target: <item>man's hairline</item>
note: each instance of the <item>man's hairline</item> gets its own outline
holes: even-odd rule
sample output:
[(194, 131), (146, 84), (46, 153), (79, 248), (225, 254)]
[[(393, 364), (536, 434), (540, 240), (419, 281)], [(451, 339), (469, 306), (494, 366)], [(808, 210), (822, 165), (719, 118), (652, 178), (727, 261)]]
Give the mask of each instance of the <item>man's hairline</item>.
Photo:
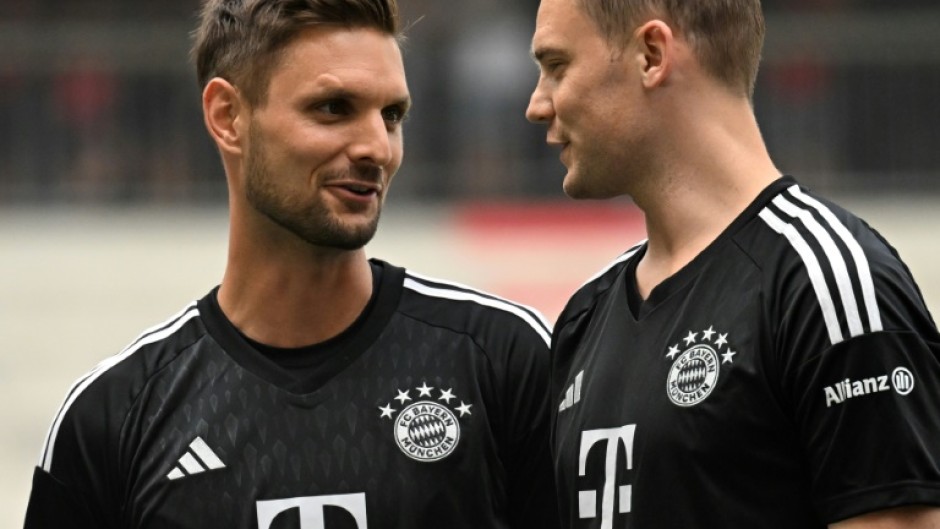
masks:
[[(272, 74), (282, 63), (284, 51), (293, 44), (306, 32), (320, 29), (345, 31), (349, 32), (361, 30), (370, 30), (395, 41), (400, 53), (403, 53), (403, 45), (406, 39), (403, 31), (398, 30), (391, 32), (379, 26), (372, 24), (352, 24), (337, 22), (331, 23), (313, 23), (300, 26), (282, 43), (275, 48), (257, 56), (256, 61), (270, 61), (270, 63), (260, 69), (266, 72), (266, 77), (258, 91), (255, 103), (235, 80), (219, 74), (214, 75), (207, 80), (206, 86), (215, 78), (223, 79), (245, 96), (245, 100), (251, 110), (263, 109), (267, 105)], [(251, 74), (246, 70), (246, 75)]]

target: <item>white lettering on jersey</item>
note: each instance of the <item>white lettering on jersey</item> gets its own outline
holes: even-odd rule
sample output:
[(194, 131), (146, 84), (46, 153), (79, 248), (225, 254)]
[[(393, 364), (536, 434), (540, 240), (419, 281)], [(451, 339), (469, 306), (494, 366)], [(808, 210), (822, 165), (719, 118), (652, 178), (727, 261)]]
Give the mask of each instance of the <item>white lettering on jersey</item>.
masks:
[[(416, 398), (411, 396), (412, 389), (398, 390), (398, 396), (384, 406), (379, 407), (380, 419), (388, 418), (393, 422), (394, 438), (402, 452), (413, 460), (423, 462), (434, 462), (442, 460), (454, 452), (460, 439), (461, 426), (459, 419), (466, 421), (473, 417), (472, 404), (457, 398), (452, 388), (444, 389), (428, 386), (425, 380), (421, 385), (413, 388), (417, 394)], [(400, 411), (393, 407), (395, 399), (400, 403), (396, 405), (405, 407)], [(451, 400), (459, 401), (461, 405), (451, 404)], [(435, 399), (434, 394), (435, 388), (440, 395)], [(405, 404), (416, 399), (421, 399), (409, 404)]]
[[(617, 486), (615, 482), (618, 463), (617, 458), (619, 443), (624, 446), (626, 457), (624, 468), (632, 470), (634, 436), (636, 425), (632, 424), (616, 428), (582, 431), (579, 458), (579, 476), (585, 476), (587, 458), (594, 445), (601, 441), (606, 441), (604, 485), (601, 494), (601, 529), (611, 529), (613, 525), (615, 502), (617, 502), (617, 513), (627, 513), (631, 511), (632, 485)], [(578, 491), (579, 518), (597, 518), (597, 490), (592, 490)]]
[(419, 461), (437, 461), (450, 455), (456, 447), (460, 437), (460, 430), (458, 421), (453, 412), (445, 406), (434, 402), (426, 401), (420, 401), (405, 408), (398, 416), (395, 422), (395, 438), (400, 448), (407, 456)]
[(673, 364), (669, 372), (667, 383), (667, 393), (671, 401), (675, 404), (682, 407), (691, 407), (701, 402), (707, 398), (715, 387), (718, 379), (720, 363), (716, 352), (710, 345), (696, 345), (683, 353)]
[(728, 333), (716, 329), (712, 325), (699, 331), (688, 330), (687, 334), (669, 347), (664, 358), (673, 363), (667, 374), (666, 391), (669, 398), (677, 407), (690, 408), (704, 401), (711, 394), (717, 385), (721, 369), (732, 369), (735, 364), (735, 357), (740, 352), (732, 349)]
[(299, 508), (300, 529), (326, 529), (324, 521), (323, 511), (325, 506), (340, 507), (352, 515), (359, 529), (367, 529), (367, 523), (365, 493), (355, 493), (351, 494), (312, 496), (273, 500), (257, 501), (258, 525), (259, 529), (269, 529), (276, 516), (290, 509)]
[(889, 375), (883, 375), (856, 380), (847, 378), (832, 385), (823, 388), (827, 407), (831, 407), (834, 404), (840, 404), (849, 399), (874, 393), (887, 392), (893, 388), (899, 395), (906, 395), (913, 391), (914, 385), (914, 376), (907, 368), (899, 367), (892, 372), (890, 379), (891, 383), (889, 386)]

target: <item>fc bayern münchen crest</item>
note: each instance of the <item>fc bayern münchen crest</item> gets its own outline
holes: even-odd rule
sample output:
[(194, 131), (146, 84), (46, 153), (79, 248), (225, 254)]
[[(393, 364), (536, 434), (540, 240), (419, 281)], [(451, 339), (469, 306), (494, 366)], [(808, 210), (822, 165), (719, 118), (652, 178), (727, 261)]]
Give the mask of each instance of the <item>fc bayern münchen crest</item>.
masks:
[(434, 388), (424, 383), (420, 386), (413, 389), (418, 392), (418, 398), (425, 397), (425, 399), (406, 404), (413, 400), (410, 394), (411, 390), (398, 390), (399, 395), (395, 398), (404, 408), (399, 411), (391, 407), (391, 403), (379, 408), (381, 412), (381, 417), (392, 419), (394, 426), (394, 437), (399, 447), (405, 455), (417, 461), (426, 462), (438, 461), (450, 455), (455, 449), (460, 439), (460, 424), (455, 411), (462, 417), (471, 414), (471, 405), (463, 402), (453, 410), (449, 407), (450, 401), (456, 399), (451, 389), (436, 389), (439, 396), (435, 399), (433, 395)]
[[(683, 340), (687, 349), (682, 352), (678, 344), (671, 346), (666, 357), (673, 361), (667, 377), (667, 394), (673, 403), (682, 407), (691, 407), (705, 400), (713, 392), (719, 377), (721, 364), (733, 363), (733, 357), (737, 354), (728, 347), (727, 333), (722, 334), (715, 331), (712, 326), (698, 334), (690, 331)], [(720, 353), (723, 347), (727, 347), (726, 352)], [(698, 338), (701, 333), (702, 339)]]

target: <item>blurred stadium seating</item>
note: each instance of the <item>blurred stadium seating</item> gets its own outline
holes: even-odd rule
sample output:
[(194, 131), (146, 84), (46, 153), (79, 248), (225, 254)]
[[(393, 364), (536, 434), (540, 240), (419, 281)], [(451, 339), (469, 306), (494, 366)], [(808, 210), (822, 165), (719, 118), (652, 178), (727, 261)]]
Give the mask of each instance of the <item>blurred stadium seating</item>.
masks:
[[(194, 23), (198, 0), (69, 0), (4, 0), (0, 12), (0, 203), (218, 203), (224, 199), (224, 184), (217, 158), (204, 132), (199, 109), (199, 94), (188, 58), (189, 33)], [(768, 37), (755, 100), (756, 110), (771, 151), (780, 166), (817, 190), (940, 190), (940, 149), (936, 148), (933, 131), (940, 119), (940, 31), (940, 6), (934, 0), (780, 0), (764, 2), (768, 13)], [(523, 112), (537, 74), (527, 49), (538, 0), (453, 2), (434, 0), (400, 0), (409, 35), (405, 61), (415, 105), (406, 129), (407, 151), (395, 196), (431, 202), (486, 198), (561, 199), (557, 155), (544, 145), (544, 130), (526, 123)]]
[[(0, 338), (0, 424), (0, 527), (21, 526), (31, 472), (47, 428), (71, 381), (134, 338), (141, 329), (160, 321), (217, 283), (224, 265), (226, 225), (224, 182), (217, 156), (202, 129), (198, 91), (186, 56), (197, 0), (5, 0), (0, 3)], [(522, 114), (537, 73), (527, 53), (537, 0), (452, 2), (444, 0), (400, 0), (406, 21), (411, 22), (405, 60), (416, 108), (406, 127), (406, 158), (371, 254), (431, 275), (471, 284), (540, 308), (551, 320), (570, 292), (642, 235), (642, 219), (627, 201), (573, 204), (562, 198), (557, 154), (543, 146), (544, 130), (526, 123)], [(940, 220), (940, 154), (934, 130), (940, 122), (940, 5), (931, 0), (763, 0), (768, 12), (768, 40), (754, 104), (768, 144), (780, 167), (857, 210), (896, 245), (910, 265), (934, 311), (940, 309), (940, 275), (934, 243)]]

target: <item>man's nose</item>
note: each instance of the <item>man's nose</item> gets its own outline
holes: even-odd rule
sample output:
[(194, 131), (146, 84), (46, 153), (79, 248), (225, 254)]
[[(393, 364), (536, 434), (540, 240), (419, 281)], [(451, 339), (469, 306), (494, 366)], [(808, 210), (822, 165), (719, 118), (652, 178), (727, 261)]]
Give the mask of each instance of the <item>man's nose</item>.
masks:
[(541, 80), (535, 88), (530, 98), (529, 104), (525, 114), (529, 122), (536, 123), (547, 124), (554, 116), (554, 111), (552, 101), (544, 88), (543, 88)]
[(393, 141), (390, 135), (391, 133), (383, 116), (380, 114), (364, 116), (355, 132), (355, 136), (350, 147), (350, 158), (356, 162), (370, 162), (378, 166), (386, 166), (392, 159), (394, 155)]

